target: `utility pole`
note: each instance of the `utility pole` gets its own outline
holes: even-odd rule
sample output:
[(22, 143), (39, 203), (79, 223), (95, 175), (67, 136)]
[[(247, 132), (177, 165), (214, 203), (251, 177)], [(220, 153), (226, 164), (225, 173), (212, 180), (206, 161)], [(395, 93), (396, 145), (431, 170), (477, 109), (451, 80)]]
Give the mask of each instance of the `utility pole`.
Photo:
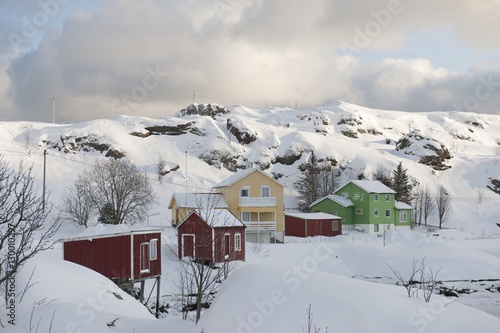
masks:
[(188, 211), (187, 203), (188, 199), (188, 176), (187, 155), (187, 149), (185, 152), (185, 178), (186, 182), (185, 189), (185, 214), (186, 212), (185, 218), (187, 217)]
[(42, 209), (45, 210), (45, 199), (46, 185), (45, 187), (46, 179), (46, 161), (47, 149), (44, 149), (44, 159), (43, 176), (43, 190), (42, 188), (43, 196)]
[(54, 125), (55, 121), (55, 111), (56, 103), (55, 94), (53, 95), (52, 108), (52, 122)]

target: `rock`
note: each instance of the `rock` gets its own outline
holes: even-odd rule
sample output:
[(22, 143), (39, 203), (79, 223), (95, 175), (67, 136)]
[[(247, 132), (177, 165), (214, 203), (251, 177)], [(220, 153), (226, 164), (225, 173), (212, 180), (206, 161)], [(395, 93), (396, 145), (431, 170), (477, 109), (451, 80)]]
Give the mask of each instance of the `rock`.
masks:
[(257, 132), (252, 128), (248, 125), (247, 125), (242, 121), (238, 119), (234, 119), (228, 118), (227, 121), (226, 126), (230, 133), (235, 136), (239, 143), (243, 145), (249, 144), (257, 140), (258, 136)]
[(218, 115), (230, 113), (224, 106), (216, 104), (192, 104), (185, 108), (179, 111), (176, 116), (181, 117), (188, 115), (195, 115), (208, 116), (214, 119)]

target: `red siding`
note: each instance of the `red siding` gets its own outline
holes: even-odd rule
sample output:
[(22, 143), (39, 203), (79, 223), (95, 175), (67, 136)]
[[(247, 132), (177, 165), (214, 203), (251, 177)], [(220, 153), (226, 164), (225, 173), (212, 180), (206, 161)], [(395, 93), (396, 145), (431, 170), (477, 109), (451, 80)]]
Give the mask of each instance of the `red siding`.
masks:
[[(87, 267), (109, 278), (121, 278), (137, 280), (161, 275), (161, 233), (140, 233), (138, 234), (133, 234), (104, 237), (81, 240), (72, 240), (64, 242), (64, 259)], [(140, 245), (145, 242), (149, 242), (153, 239), (157, 239), (157, 259), (149, 261), (149, 272), (140, 272)], [(133, 253), (133, 259), (134, 273), (131, 272), (131, 256)], [(131, 237), (133, 237), (134, 250), (131, 254)]]
[(106, 238), (95, 238), (91, 240), (86, 240), (68, 241), (64, 243), (64, 259), (87, 267), (109, 278), (130, 278), (131, 274), (130, 255), (131, 251), (130, 246), (130, 235), (123, 235)]
[(212, 228), (207, 224), (196, 214), (191, 214), (178, 228), (178, 256), (182, 258), (182, 235), (189, 235), (191, 234), (195, 236), (195, 259), (205, 260), (212, 261)]
[[(229, 233), (229, 260), (245, 260), (245, 226), (215, 228), (212, 235), (212, 228), (201, 218), (196, 214), (192, 213), (178, 228), (178, 257), (182, 258), (183, 235), (194, 235), (195, 239), (195, 253), (194, 258), (201, 260), (220, 262), (224, 261), (226, 251), (225, 246), (225, 235)], [(235, 246), (234, 242), (236, 233), (241, 234), (241, 251), (235, 251)]]
[[(161, 275), (161, 246), (160, 241), (161, 237), (160, 233), (150, 233), (146, 234), (133, 234), (134, 240), (133, 242), (134, 246), (134, 279), (137, 280), (156, 276)], [(141, 272), (140, 268), (141, 260), (141, 251), (140, 253), (142, 243), (149, 243), (152, 239), (157, 239), (157, 260), (149, 260), (149, 272)]]
[(305, 222), (303, 219), (301, 219), (291, 216), (285, 216), (285, 235), (287, 236), (302, 237), (306, 237)]
[[(288, 236), (302, 237), (319, 236), (324, 236), (331, 237), (341, 235), (341, 219), (307, 219), (307, 220), (291, 216), (285, 216), (285, 235)], [(338, 221), (338, 230), (334, 231), (332, 227), (333, 227), (333, 221)]]

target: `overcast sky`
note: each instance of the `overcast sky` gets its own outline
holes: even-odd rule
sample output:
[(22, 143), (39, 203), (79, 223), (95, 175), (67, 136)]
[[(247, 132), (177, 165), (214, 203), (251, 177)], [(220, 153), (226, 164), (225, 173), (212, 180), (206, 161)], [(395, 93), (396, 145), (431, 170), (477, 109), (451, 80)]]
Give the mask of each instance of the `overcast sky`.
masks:
[(257, 108), (266, 105), (304, 108), (321, 105), (337, 99), (374, 108), (414, 111), (455, 110), (500, 114), (500, 0), (309, 0), (114, 0), (102, 1), (80, 0), (46, 0), (34, 1), (0, 0), (0, 120), (19, 120), (52, 121), (52, 97), (56, 96), (55, 122), (62, 123), (108, 117), (118, 114), (138, 115), (156, 118), (171, 114), (193, 102), (193, 92), (195, 103), (218, 103), (227, 106), (238, 104)]

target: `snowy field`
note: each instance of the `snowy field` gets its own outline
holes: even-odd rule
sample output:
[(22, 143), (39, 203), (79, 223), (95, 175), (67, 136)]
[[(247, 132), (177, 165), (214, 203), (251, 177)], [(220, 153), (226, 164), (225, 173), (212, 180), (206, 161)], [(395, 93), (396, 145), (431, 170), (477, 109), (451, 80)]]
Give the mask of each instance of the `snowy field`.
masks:
[[(285, 244), (247, 244), (247, 262), (238, 262), (227, 280), (223, 282), (210, 308), (204, 312), (197, 326), (190, 320), (182, 320), (176, 300), (177, 263), (171, 249), (175, 246), (173, 229), (167, 226), (163, 234), (163, 247), (162, 305), (168, 306), (161, 319), (155, 319), (144, 306), (99, 274), (77, 265), (62, 260), (62, 250), (60, 246), (31, 260), (16, 277), (18, 290), (32, 284), (19, 301), (15, 327), (7, 325), (7, 332), (68, 332), (243, 332), (301, 332), (307, 325), (307, 307), (311, 307), (313, 324), (323, 332), (497, 332), (500, 327), (500, 239), (464, 239), (456, 232), (444, 239), (439, 236), (417, 232), (389, 232), (384, 247), (382, 237), (369, 236), (355, 232), (334, 238), (318, 237), (305, 239), (287, 238)], [(435, 294), (428, 303), (421, 299), (409, 298), (404, 287), (395, 286), (396, 280), (389, 267), (403, 274), (409, 273), (413, 259), (424, 259), (427, 266), (439, 271), (438, 279), (445, 286), (456, 290), (469, 289), (470, 293), (458, 294), (458, 297), (446, 297)], [(3, 324), (9, 319), (2, 315)]]

